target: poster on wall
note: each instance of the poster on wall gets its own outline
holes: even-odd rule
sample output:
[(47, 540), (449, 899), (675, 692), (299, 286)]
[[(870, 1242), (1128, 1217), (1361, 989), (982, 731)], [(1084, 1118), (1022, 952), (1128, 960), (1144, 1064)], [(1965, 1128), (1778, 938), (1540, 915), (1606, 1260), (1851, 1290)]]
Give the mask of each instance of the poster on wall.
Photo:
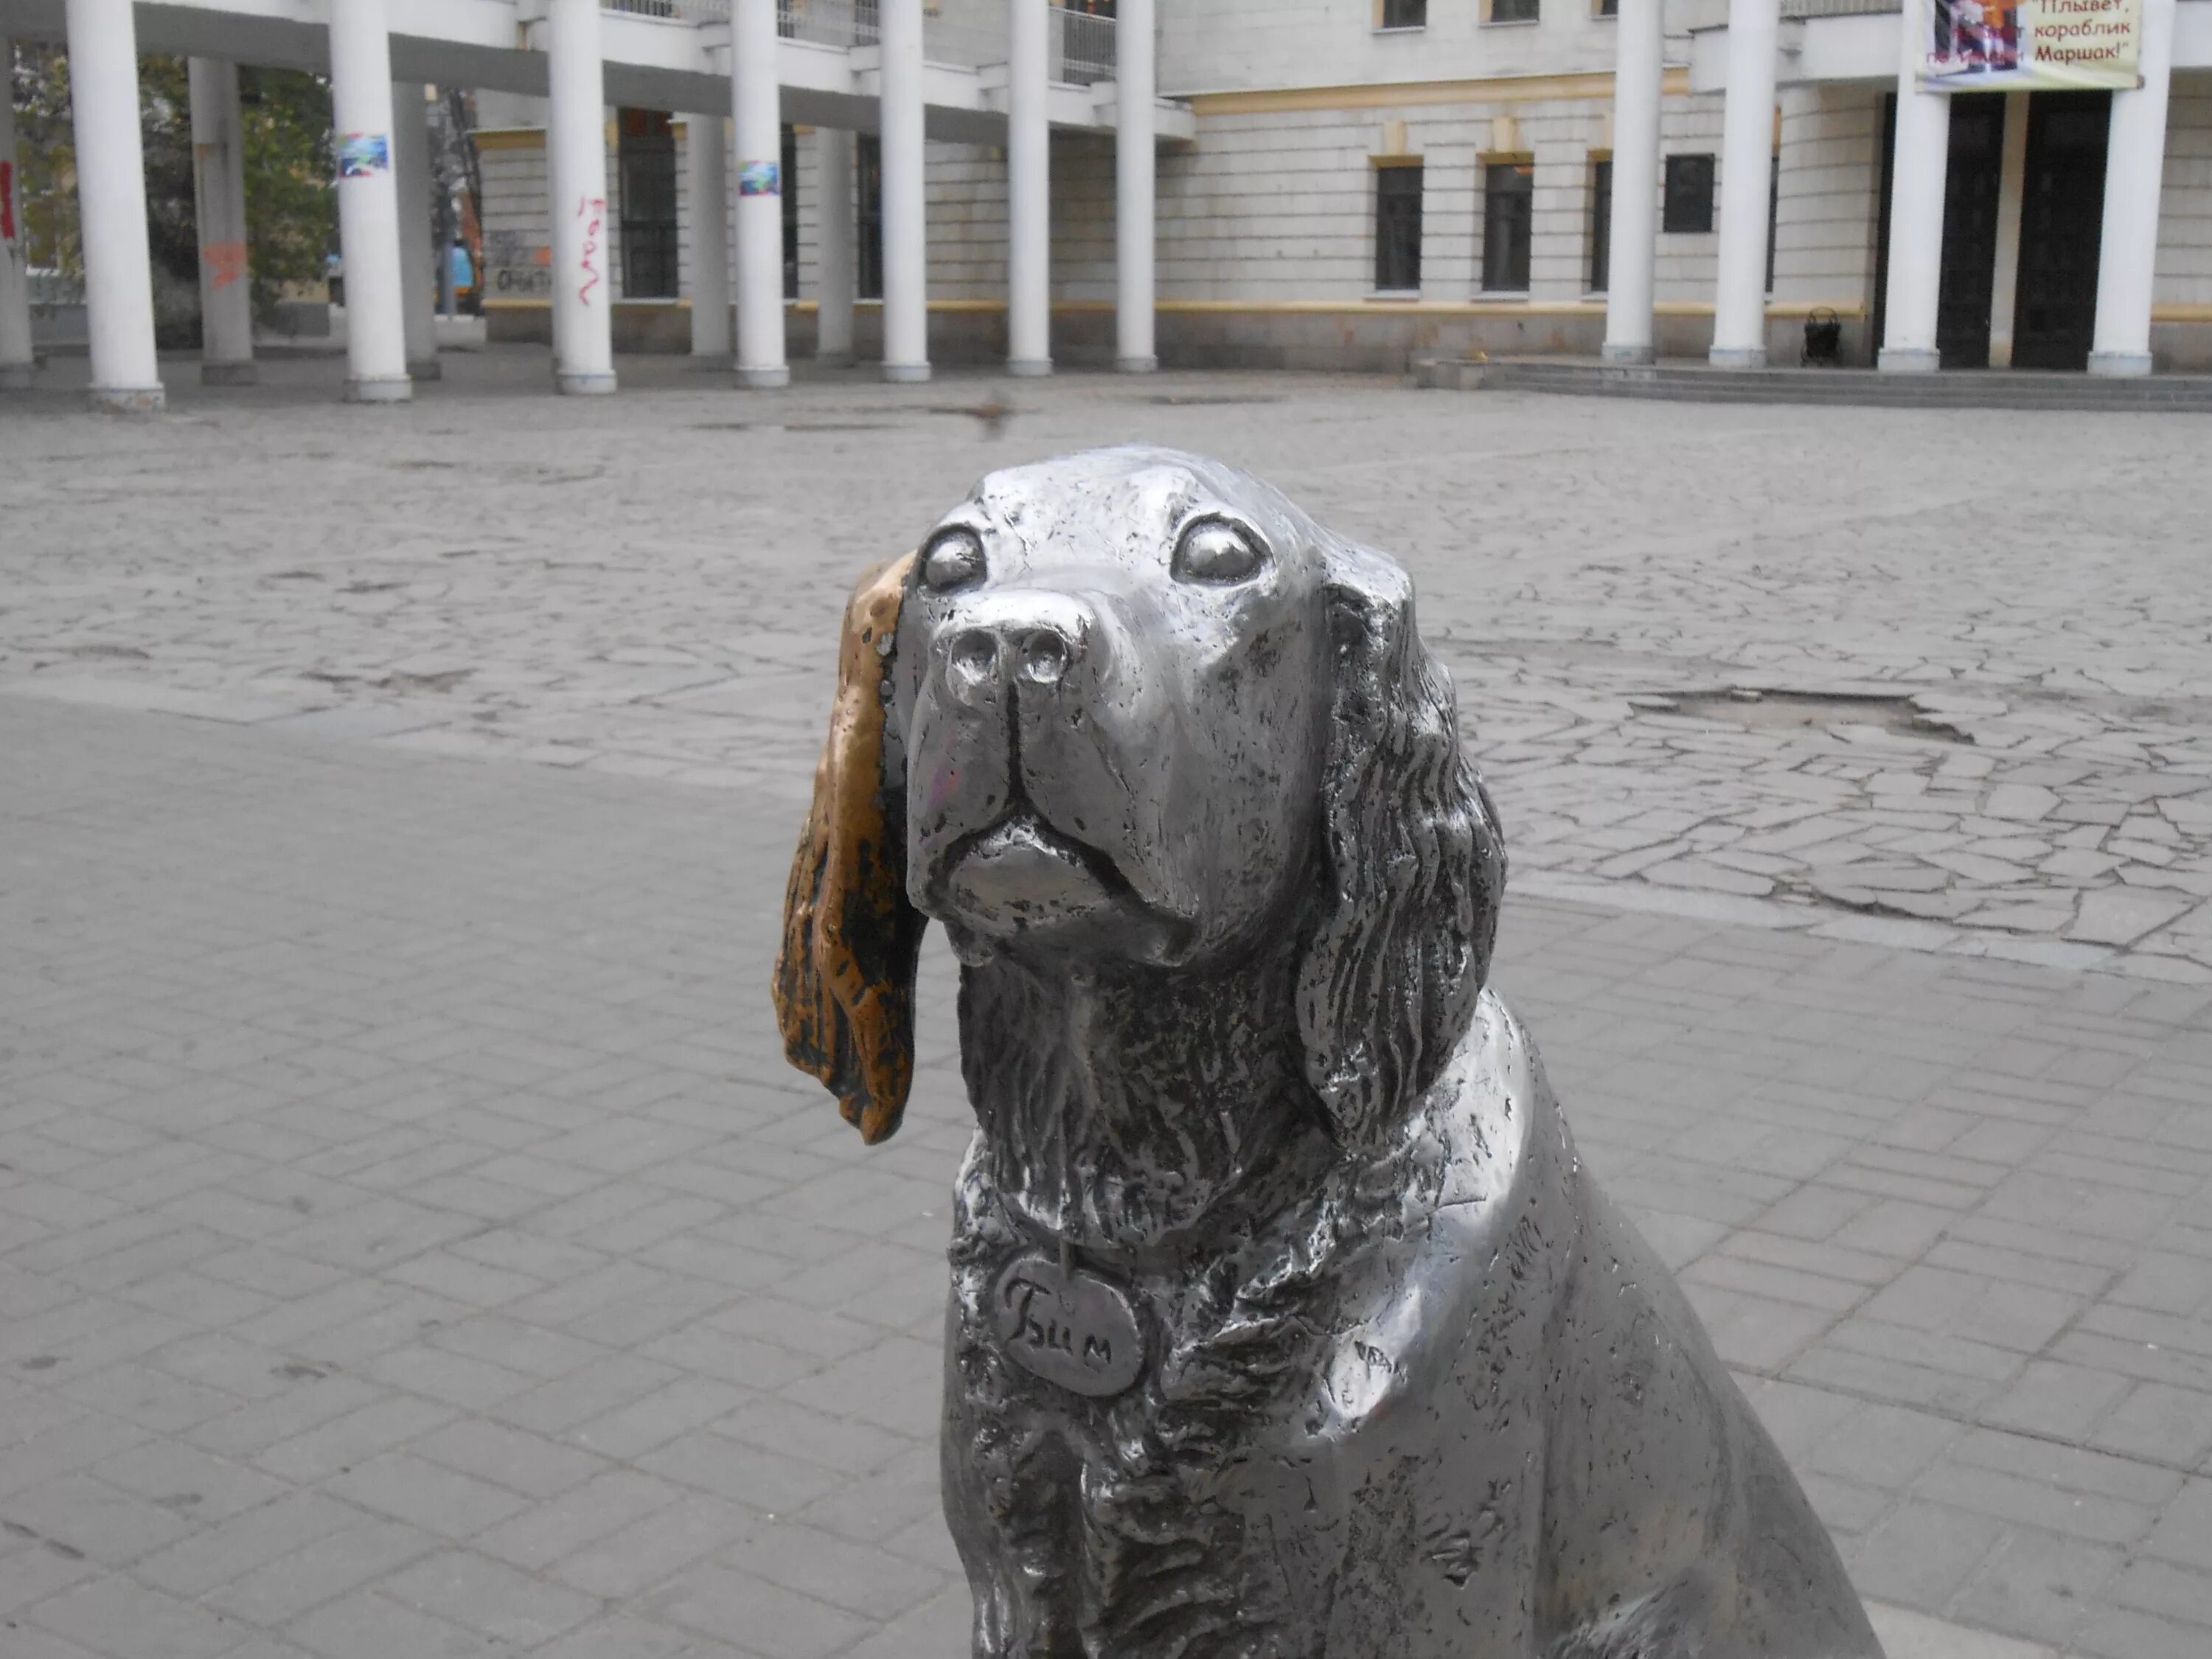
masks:
[(2137, 64), (2142, 0), (1928, 0), (1929, 52), (1922, 64), (1920, 83), (1929, 91), (1963, 92), (2036, 88), (2131, 89), (2142, 84)]

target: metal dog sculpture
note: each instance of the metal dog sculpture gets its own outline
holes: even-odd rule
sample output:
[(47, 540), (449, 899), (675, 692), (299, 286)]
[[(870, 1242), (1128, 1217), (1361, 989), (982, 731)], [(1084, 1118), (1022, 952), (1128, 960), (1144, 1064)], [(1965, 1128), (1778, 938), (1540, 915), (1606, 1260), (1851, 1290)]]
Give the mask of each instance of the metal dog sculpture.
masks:
[(945, 1505), (974, 1591), (975, 1655), (1137, 1659), (1879, 1659), (1881, 1650), (1829, 1539), (1665, 1269), (1583, 1172), (1529, 1038), (1485, 983), (1505, 876), (1496, 815), (1459, 746), (1449, 682), (1419, 640), (1405, 572), (1327, 533), (1266, 485), (1200, 457), (1130, 447), (992, 474), (909, 556), (870, 575), (848, 611), (836, 711), (790, 884), (775, 994), (791, 1060), (825, 1081), (870, 1143), (896, 1130), (912, 1072), (912, 981), (926, 916), (941, 921), (960, 959), (963, 1071), (979, 1127), (957, 1179), (943, 1439)]

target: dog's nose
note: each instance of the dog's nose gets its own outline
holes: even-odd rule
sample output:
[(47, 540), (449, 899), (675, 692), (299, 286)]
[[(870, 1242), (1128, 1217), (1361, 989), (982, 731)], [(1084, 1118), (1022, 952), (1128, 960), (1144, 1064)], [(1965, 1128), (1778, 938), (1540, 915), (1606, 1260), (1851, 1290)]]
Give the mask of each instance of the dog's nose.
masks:
[(1050, 692), (1066, 683), (1091, 648), (1090, 618), (1082, 603), (1061, 595), (1004, 595), (970, 608), (949, 633), (945, 647), (947, 677), (954, 690), (965, 699), (986, 697), (996, 690), (1024, 686)]

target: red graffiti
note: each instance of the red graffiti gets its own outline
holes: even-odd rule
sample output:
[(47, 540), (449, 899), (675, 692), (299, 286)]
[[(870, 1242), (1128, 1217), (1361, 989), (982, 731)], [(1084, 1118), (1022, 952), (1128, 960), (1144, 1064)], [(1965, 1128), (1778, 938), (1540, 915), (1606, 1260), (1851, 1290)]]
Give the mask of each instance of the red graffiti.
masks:
[(599, 238), (603, 227), (605, 204), (604, 198), (580, 198), (578, 217), (587, 219), (580, 264), (587, 279), (579, 288), (579, 300), (588, 307), (591, 293), (600, 284), (601, 277), (593, 260), (599, 250)]
[(245, 242), (236, 240), (209, 245), (201, 251), (202, 262), (210, 272), (211, 288), (220, 290), (246, 279), (249, 271), (249, 252)]
[(14, 163), (9, 161), (0, 161), (0, 242), (13, 242), (16, 237), (14, 199)]

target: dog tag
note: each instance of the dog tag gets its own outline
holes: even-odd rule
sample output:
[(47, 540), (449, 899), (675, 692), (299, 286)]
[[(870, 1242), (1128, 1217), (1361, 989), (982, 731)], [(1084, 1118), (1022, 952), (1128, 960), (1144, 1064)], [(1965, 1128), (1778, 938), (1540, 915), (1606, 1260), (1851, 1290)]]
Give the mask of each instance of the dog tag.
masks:
[(1079, 1270), (1066, 1271), (1045, 1256), (1025, 1256), (1016, 1261), (1000, 1276), (994, 1298), (994, 1322), (1000, 1344), (1016, 1362), (1036, 1376), (1081, 1395), (1103, 1398), (1122, 1392), (1136, 1380), (1144, 1368), (1143, 1335), (1134, 1312), (1124, 1292), (1104, 1280)]

